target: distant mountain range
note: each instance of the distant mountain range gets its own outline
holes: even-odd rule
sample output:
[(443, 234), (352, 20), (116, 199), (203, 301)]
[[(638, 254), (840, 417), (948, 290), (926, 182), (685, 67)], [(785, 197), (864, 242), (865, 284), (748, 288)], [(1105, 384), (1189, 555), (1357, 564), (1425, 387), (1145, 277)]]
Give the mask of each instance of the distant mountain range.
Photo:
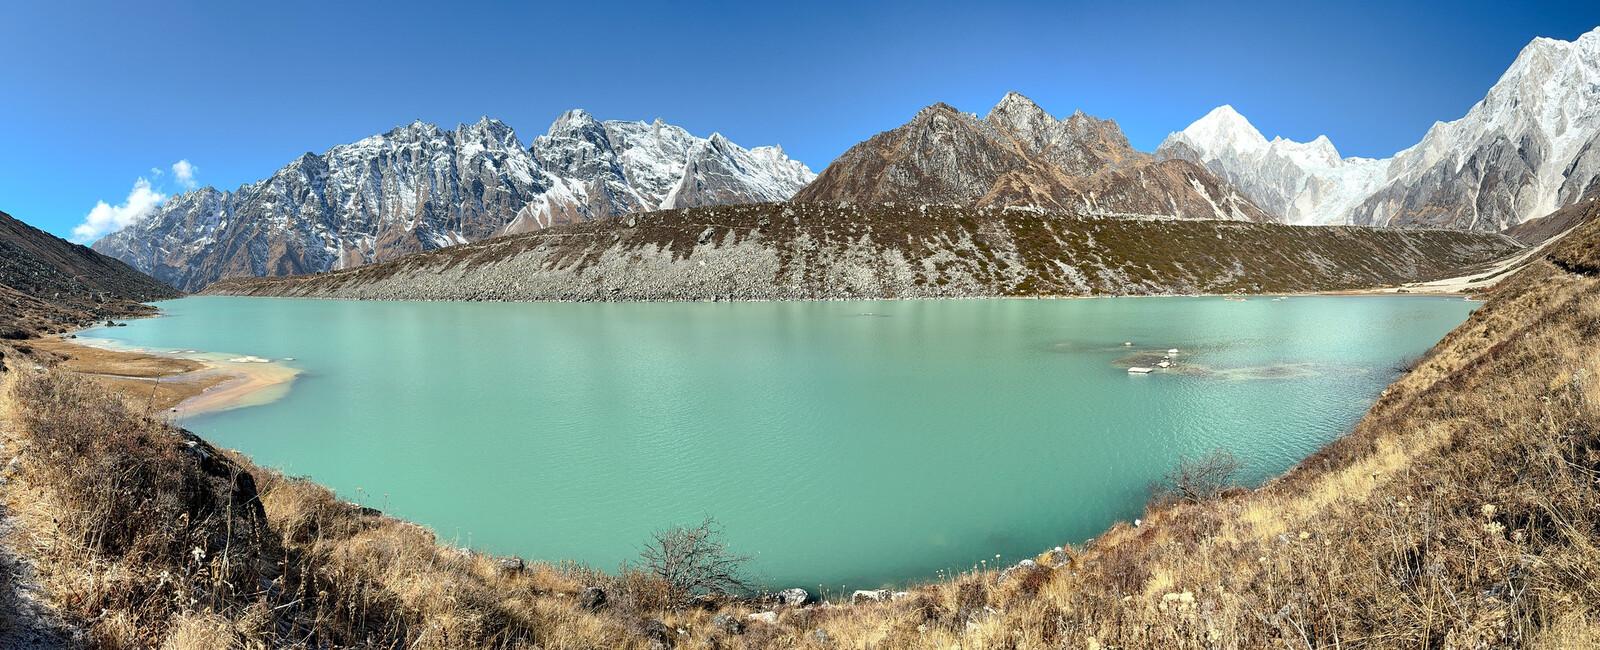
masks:
[(1409, 227), (1422, 226), (1498, 231), (1542, 216), (1579, 201), (1600, 177), (1600, 28), (1569, 42), (1539, 37), (1527, 46), (1483, 99), (1456, 121), (1435, 123), (1419, 143), (1386, 159), (1341, 158), (1326, 136), (1305, 144), (1278, 138), (1269, 141), (1229, 105), (1220, 107), (1180, 132), (1174, 133), (1156, 150), (1159, 158), (1188, 160), (1201, 164), (1251, 197), (1257, 204), (1289, 223), (1329, 223)]
[(345, 269), (490, 237), (653, 210), (791, 200), (864, 206), (889, 204), (1027, 208), (1083, 216), (1236, 220), (1501, 231), (1574, 204), (1600, 180), (1600, 33), (1600, 28), (1570, 42), (1539, 38), (1528, 45), (1486, 97), (1458, 121), (1436, 123), (1418, 144), (1386, 159), (1344, 158), (1325, 136), (1306, 143), (1266, 138), (1231, 106), (1222, 106), (1166, 139), (1153, 155), (1133, 149), (1116, 123), (1077, 112), (1059, 120), (1019, 93), (1008, 93), (984, 118), (935, 103), (904, 124), (851, 147), (818, 176), (774, 147), (741, 148), (716, 133), (704, 139), (662, 122), (599, 121), (583, 111), (569, 111), (526, 148), (502, 122), (487, 119), (449, 131), (419, 122), (315, 155), (308, 153), (264, 180), (226, 192), (207, 187), (174, 197), (141, 222), (96, 242), (95, 247), (179, 288), (193, 290), (224, 277), (289, 275)]
[(1152, 216), (1201, 219), (1269, 221), (1270, 215), (1201, 166), (1182, 160), (1161, 160), (1133, 149), (1116, 123), (1079, 112), (1059, 121), (1021, 94), (1008, 93), (983, 119), (937, 103), (920, 111), (910, 122), (852, 147), (793, 199), (798, 202), (833, 202), (866, 205), (885, 203), (938, 204), (971, 207), (1025, 206), (1057, 211), (1107, 216)]
[(582, 110), (569, 111), (526, 148), (507, 124), (489, 118), (448, 131), (420, 121), (318, 154), (307, 153), (267, 178), (229, 192), (206, 187), (171, 198), (142, 221), (98, 241), (94, 247), (181, 289), (194, 290), (221, 277), (301, 274), (346, 268), (504, 234), (646, 210), (787, 199), (816, 175), (775, 147), (741, 148), (717, 133), (703, 139), (663, 122), (598, 121)]

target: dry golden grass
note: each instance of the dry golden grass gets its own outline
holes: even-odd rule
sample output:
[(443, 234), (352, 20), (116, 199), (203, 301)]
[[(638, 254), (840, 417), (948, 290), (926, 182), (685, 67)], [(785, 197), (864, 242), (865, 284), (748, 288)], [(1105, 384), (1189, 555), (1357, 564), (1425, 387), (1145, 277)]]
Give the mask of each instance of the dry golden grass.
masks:
[(112, 350), (81, 345), (68, 339), (53, 337), (41, 337), (29, 340), (29, 345), (54, 357), (54, 366), (58, 369), (87, 374), (103, 374), (143, 378), (162, 378), (202, 369), (204, 364), (193, 360), (133, 352)]
[(206, 364), (194, 360), (142, 353), (110, 350), (81, 345), (70, 340), (47, 336), (28, 340), (25, 344), (39, 361), (56, 369), (94, 377), (128, 399), (157, 411), (166, 411), (211, 388), (228, 381), (229, 377), (221, 373), (203, 373)]
[[(1600, 284), (1582, 255), (1600, 240), (1600, 224), (1579, 231), (1562, 261), (1540, 260), (1504, 282), (1487, 304), (1384, 393), (1356, 429), (1258, 490), (1152, 509), (1139, 527), (1119, 523), (1062, 564), (1012, 572), (971, 572), (917, 588), (892, 602), (782, 609), (773, 625), (744, 619), (758, 603), (732, 602), (681, 610), (665, 609), (664, 586), (632, 571), (615, 577), (575, 567), (540, 564), (505, 570), (495, 559), (440, 545), (429, 531), (340, 501), (320, 486), (267, 471), (227, 452), (197, 458), (193, 442), (90, 382), (59, 373), (11, 372), (7, 380), (6, 445), (24, 452), (5, 498), (24, 531), (13, 542), (36, 558), (50, 595), (105, 647), (730, 648), (1188, 648), (1595, 647), (1600, 638), (1600, 354)], [(578, 594), (587, 586), (602, 586), (611, 598), (598, 612), (579, 607)], [(722, 613), (746, 622), (740, 634), (719, 629), (712, 619)]]

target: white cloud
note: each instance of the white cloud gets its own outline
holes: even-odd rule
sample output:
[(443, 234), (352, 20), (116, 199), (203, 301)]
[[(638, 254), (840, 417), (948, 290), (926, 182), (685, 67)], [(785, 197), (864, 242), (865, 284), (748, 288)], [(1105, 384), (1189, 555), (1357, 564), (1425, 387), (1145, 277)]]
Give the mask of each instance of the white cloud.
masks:
[(186, 159), (182, 159), (170, 166), (177, 182), (186, 189), (193, 189), (197, 186), (193, 175), (199, 170)]
[[(165, 199), (166, 195), (154, 190), (147, 179), (138, 178), (123, 204), (113, 206), (101, 201), (89, 212), (84, 221), (73, 230), (73, 241), (80, 243), (89, 243), (105, 235), (119, 230), (140, 220), (146, 216)], [(184, 165), (186, 170), (190, 169), (186, 161), (179, 161)], [(177, 173), (177, 164), (173, 171)]]

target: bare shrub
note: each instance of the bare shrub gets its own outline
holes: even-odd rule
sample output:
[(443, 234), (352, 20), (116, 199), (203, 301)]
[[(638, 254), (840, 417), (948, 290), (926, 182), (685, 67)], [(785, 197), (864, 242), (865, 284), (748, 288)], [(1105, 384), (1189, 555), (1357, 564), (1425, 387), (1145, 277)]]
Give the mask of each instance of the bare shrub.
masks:
[(1218, 449), (1200, 457), (1181, 456), (1178, 465), (1164, 475), (1164, 483), (1159, 487), (1160, 501), (1179, 501), (1198, 503), (1216, 498), (1235, 485), (1235, 479), (1243, 464), (1230, 451)]
[(697, 596), (729, 596), (751, 591), (751, 586), (743, 576), (743, 566), (750, 558), (731, 553), (726, 547), (720, 525), (708, 516), (698, 525), (691, 527), (676, 527), (655, 532), (651, 540), (641, 552), (641, 559), (646, 571), (666, 584), (669, 602), (676, 606), (686, 605)]
[(1405, 374), (1409, 373), (1422, 363), (1424, 358), (1423, 355), (1409, 355), (1398, 360), (1390, 369), (1396, 374)]

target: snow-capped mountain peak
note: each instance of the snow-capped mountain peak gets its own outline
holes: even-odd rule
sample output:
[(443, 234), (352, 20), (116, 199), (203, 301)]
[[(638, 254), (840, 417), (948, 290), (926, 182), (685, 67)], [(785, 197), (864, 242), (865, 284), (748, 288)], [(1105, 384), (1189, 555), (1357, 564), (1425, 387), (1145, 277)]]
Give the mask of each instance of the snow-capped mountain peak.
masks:
[(1219, 107), (1162, 143), (1157, 155), (1194, 161), (1227, 178), (1262, 206), (1288, 222), (1444, 227), (1497, 230), (1546, 214), (1579, 200), (1600, 175), (1600, 31), (1599, 27), (1572, 41), (1538, 38), (1526, 45), (1491, 89), (1459, 120), (1434, 123), (1418, 143), (1387, 159), (1343, 158), (1324, 136), (1303, 144), (1279, 137), (1268, 141), (1230, 106)]
[(1322, 135), (1303, 143), (1279, 136), (1269, 140), (1247, 119), (1229, 104), (1216, 108), (1183, 130), (1170, 134), (1157, 151), (1158, 157), (1186, 159), (1206, 167), (1240, 189), (1260, 206), (1287, 223), (1306, 224), (1348, 223), (1348, 212), (1381, 182), (1386, 162), (1360, 158), (1341, 158), (1330, 139)]
[(1214, 147), (1226, 147), (1237, 150), (1255, 150), (1267, 147), (1270, 143), (1248, 120), (1230, 105), (1224, 104), (1212, 110), (1180, 132), (1184, 139)]
[(1600, 173), (1600, 27), (1570, 41), (1537, 37), (1524, 48), (1492, 88), (1459, 120), (1435, 123), (1419, 143), (1396, 154), (1385, 185), (1351, 214), (1354, 222), (1382, 225), (1433, 225), (1498, 230), (1548, 213), (1578, 200)]

